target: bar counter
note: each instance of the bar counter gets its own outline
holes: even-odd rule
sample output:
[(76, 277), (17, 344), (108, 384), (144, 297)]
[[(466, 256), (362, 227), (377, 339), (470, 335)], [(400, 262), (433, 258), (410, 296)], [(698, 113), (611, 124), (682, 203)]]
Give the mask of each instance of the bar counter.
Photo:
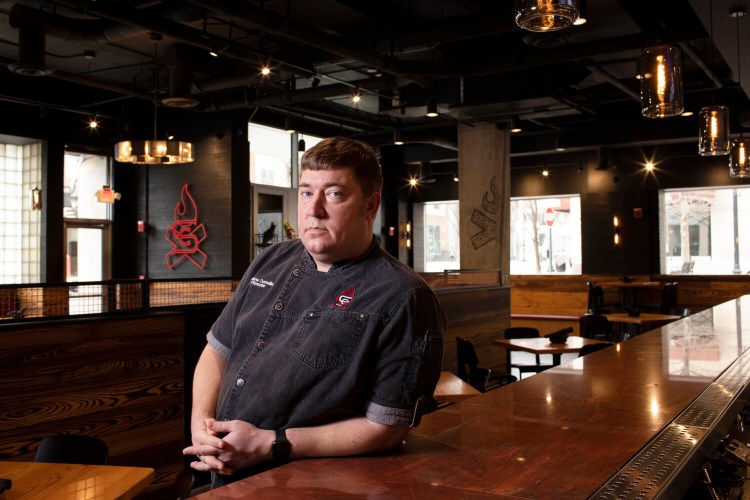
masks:
[(356, 457), (300, 460), (198, 496), (203, 500), (225, 498), (295, 498), (367, 496), (381, 498), (476, 498), (537, 499), (628, 498), (681, 498), (706, 456), (711, 453), (744, 404), (750, 372), (750, 352), (745, 352), (750, 342), (750, 296), (744, 296), (549, 370), (425, 415), (420, 426), (407, 435), (403, 449), (394, 453)]

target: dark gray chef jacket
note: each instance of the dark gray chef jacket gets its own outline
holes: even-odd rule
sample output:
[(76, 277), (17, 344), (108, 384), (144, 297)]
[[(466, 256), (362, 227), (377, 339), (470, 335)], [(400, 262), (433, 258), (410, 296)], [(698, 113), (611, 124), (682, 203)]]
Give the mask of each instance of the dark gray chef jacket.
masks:
[(418, 426), (422, 412), (431, 402), (441, 369), (446, 320), (434, 292), (414, 271), (383, 251), (374, 239), (365, 257), (334, 264), (327, 272), (320, 272), (299, 239), (273, 244), (256, 257), (227, 305), (208, 333), (208, 342), (213, 349), (227, 358), (216, 411), (216, 419), (246, 421), (262, 429), (314, 426), (358, 416), (386, 425)]

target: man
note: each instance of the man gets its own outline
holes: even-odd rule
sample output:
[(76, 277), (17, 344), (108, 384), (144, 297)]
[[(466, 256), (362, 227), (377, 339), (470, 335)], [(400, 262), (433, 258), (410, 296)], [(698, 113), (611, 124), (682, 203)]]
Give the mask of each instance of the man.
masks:
[(391, 449), (399, 445), (411, 427), (416, 426), (424, 409), (431, 403), (442, 362), (445, 317), (432, 290), (416, 273), (383, 251), (373, 237), (373, 223), (381, 201), (382, 173), (372, 148), (360, 142), (339, 137), (324, 140), (306, 152), (301, 161), (298, 207), (299, 238), (271, 245), (253, 261), (234, 295), (208, 334), (208, 343), (196, 366), (191, 423), (193, 445), (185, 448), (184, 454), (199, 457), (191, 466), (196, 470), (213, 472), (214, 487), (297, 458), (352, 455)]

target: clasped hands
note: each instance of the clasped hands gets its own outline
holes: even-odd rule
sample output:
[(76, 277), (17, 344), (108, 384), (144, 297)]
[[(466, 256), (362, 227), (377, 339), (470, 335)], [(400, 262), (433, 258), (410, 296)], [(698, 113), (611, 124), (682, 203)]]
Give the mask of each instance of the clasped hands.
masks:
[(248, 467), (272, 457), (271, 452), (271, 447), (275, 437), (274, 431), (260, 429), (249, 423), (240, 420), (224, 421), (218, 421), (212, 418), (202, 420), (202, 428), (192, 430), (192, 446), (186, 447), (183, 451), (183, 455), (196, 455), (200, 461), (191, 462), (191, 468), (199, 471), (214, 472), (223, 475), (232, 475), (237, 470)]

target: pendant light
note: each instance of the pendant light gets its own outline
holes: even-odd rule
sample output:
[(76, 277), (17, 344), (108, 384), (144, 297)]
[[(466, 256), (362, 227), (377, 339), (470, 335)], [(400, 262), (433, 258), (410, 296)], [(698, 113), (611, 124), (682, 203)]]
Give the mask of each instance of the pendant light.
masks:
[[(742, 124), (740, 124), (740, 137), (736, 138), (731, 141), (729, 158), (730, 178), (750, 178), (750, 161), (747, 156), (750, 152), (750, 139), (744, 137), (742, 129)], [(740, 54), (739, 18), (745, 16), (745, 10), (741, 7), (736, 7), (730, 11), (730, 16), (735, 18), (736, 24), (737, 48), (737, 64), (738, 86), (740, 93), (742, 92), (741, 79)]]
[(540, 32), (545, 32), (554, 31), (570, 27), (579, 18), (579, 11), (578, 0), (515, 0), (515, 20), (518, 26), (529, 31)]
[[(699, 154), (702, 156), (710, 156), (725, 155), (729, 153), (730, 144), (729, 139), (729, 111), (727, 107), (713, 103), (709, 106), (702, 107), (699, 113)], [(710, 40), (713, 44), (713, 2), (709, 2), (710, 16)], [(715, 88), (715, 73), (712, 72), (712, 79)], [(712, 49), (712, 67), (713, 65), (713, 47)]]
[(682, 84), (682, 53), (678, 46), (662, 45), (643, 50), (639, 60), (640, 95), (643, 116), (650, 118), (663, 118), (681, 115), (684, 109), (684, 100)]
[(153, 124), (153, 140), (127, 140), (118, 142), (115, 146), (114, 151), (115, 160), (122, 163), (145, 164), (181, 164), (193, 161), (193, 147), (191, 142), (169, 140), (159, 140), (157, 133), (157, 121), (158, 97), (157, 93), (158, 71), (158, 42), (162, 37), (153, 33), (152, 38), (155, 42), (154, 77), (154, 92), (153, 101), (154, 105)]

